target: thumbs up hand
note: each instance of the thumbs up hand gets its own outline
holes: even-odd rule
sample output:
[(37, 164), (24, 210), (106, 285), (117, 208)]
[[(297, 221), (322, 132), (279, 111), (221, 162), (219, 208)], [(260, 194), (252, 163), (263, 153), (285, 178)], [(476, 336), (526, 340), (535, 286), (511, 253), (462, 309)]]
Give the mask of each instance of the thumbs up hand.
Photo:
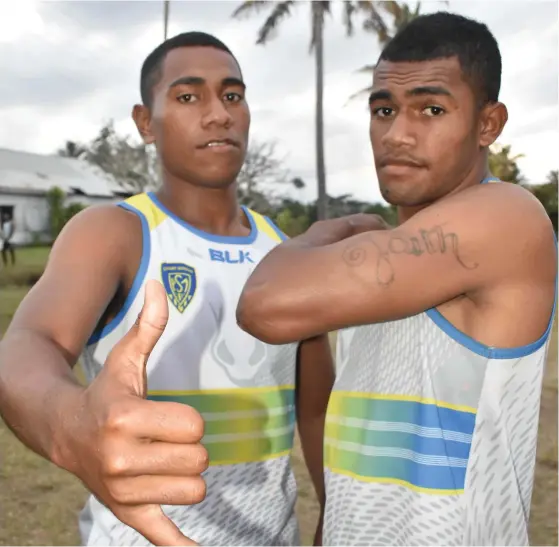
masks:
[(208, 467), (208, 454), (200, 443), (204, 428), (203, 419), (197, 411), (182, 403), (146, 401), (147, 385), (146, 364), (150, 354), (164, 331), (168, 318), (167, 298), (162, 284), (151, 280), (146, 286), (144, 306), (136, 323), (121, 341), (111, 351), (100, 374), (83, 393), (77, 405), (79, 409), (72, 418), (71, 435), (65, 436), (66, 468), (80, 478), (94, 495), (111, 510), (118, 519), (133, 528), (155, 545), (197, 545), (186, 537), (163, 512), (160, 505), (189, 505), (201, 502), (205, 496), (205, 482), (200, 475)]

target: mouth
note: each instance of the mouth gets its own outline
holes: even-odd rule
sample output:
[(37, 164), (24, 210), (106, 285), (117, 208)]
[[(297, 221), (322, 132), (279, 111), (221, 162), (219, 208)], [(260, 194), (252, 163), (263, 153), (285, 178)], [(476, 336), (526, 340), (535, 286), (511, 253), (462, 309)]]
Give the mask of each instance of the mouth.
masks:
[(412, 176), (425, 166), (417, 162), (409, 160), (391, 159), (386, 159), (380, 162), (379, 169), (385, 176), (404, 177)]
[(412, 160), (394, 159), (385, 159), (380, 162), (380, 168), (414, 168), (416, 169), (424, 166), (418, 162)]
[(213, 139), (208, 141), (202, 145), (197, 148), (203, 149), (207, 149), (222, 150), (233, 148), (240, 148), (240, 143), (234, 140), (227, 138), (223, 139)]

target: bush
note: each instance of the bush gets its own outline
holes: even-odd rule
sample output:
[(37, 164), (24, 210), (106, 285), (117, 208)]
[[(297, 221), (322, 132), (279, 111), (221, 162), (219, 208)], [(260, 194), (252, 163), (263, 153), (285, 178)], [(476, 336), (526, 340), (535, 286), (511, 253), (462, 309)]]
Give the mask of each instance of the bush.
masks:
[(69, 205), (65, 205), (66, 195), (63, 190), (57, 187), (52, 187), (47, 193), (47, 200), (49, 207), (49, 221), (51, 234), (53, 241), (58, 236), (68, 221), (75, 215), (86, 207), (80, 203), (73, 203)]

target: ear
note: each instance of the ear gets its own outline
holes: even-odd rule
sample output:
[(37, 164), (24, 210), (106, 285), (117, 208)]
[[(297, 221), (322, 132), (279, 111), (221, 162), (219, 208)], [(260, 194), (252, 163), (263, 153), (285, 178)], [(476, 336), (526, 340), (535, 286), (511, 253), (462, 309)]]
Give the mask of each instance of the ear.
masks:
[(152, 144), (155, 142), (155, 138), (151, 130), (151, 114), (149, 109), (144, 105), (137, 104), (133, 106), (132, 117), (135, 123), (139, 133), (146, 145)]
[(508, 120), (508, 112), (506, 107), (503, 103), (497, 102), (487, 104), (482, 108), (480, 119), (480, 128), (479, 143), (480, 147), (487, 147), (495, 142), (502, 132)]

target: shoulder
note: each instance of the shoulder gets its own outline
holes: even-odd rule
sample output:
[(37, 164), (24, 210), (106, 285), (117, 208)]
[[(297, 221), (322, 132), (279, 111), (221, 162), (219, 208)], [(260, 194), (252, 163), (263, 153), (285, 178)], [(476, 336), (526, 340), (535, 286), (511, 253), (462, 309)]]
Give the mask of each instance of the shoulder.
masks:
[(453, 200), (449, 199), (448, 207), (452, 209), (462, 230), (470, 231), (474, 237), (488, 249), (503, 246), (525, 253), (539, 248), (548, 253), (555, 247), (552, 224), (543, 205), (529, 190), (518, 185), (509, 183), (489, 184), (473, 187), (464, 192)]
[(554, 279), (556, 274), (556, 244), (552, 224), (543, 206), (533, 194), (523, 187), (508, 183), (478, 185), (448, 196), (421, 211), (397, 229), (405, 232), (438, 229), (447, 236), (446, 242), (459, 247), (463, 252), (475, 258), (475, 262), (481, 262), (490, 266), (487, 271), (490, 276), (494, 274), (502, 277), (504, 270), (515, 276), (545, 279)]
[(60, 259), (65, 257), (89, 261), (94, 260), (115, 263), (124, 263), (135, 259), (142, 246), (142, 222), (139, 216), (121, 207), (117, 204), (90, 206), (74, 216), (65, 226), (54, 243), (49, 257)]
[(123, 207), (116, 203), (114, 204), (94, 205), (88, 207), (73, 217), (65, 227), (60, 236), (68, 234), (80, 234), (81, 237), (89, 238), (102, 233), (110, 233), (117, 240), (133, 237), (136, 232), (140, 235), (141, 221), (139, 215), (133, 213), (131, 209)]

